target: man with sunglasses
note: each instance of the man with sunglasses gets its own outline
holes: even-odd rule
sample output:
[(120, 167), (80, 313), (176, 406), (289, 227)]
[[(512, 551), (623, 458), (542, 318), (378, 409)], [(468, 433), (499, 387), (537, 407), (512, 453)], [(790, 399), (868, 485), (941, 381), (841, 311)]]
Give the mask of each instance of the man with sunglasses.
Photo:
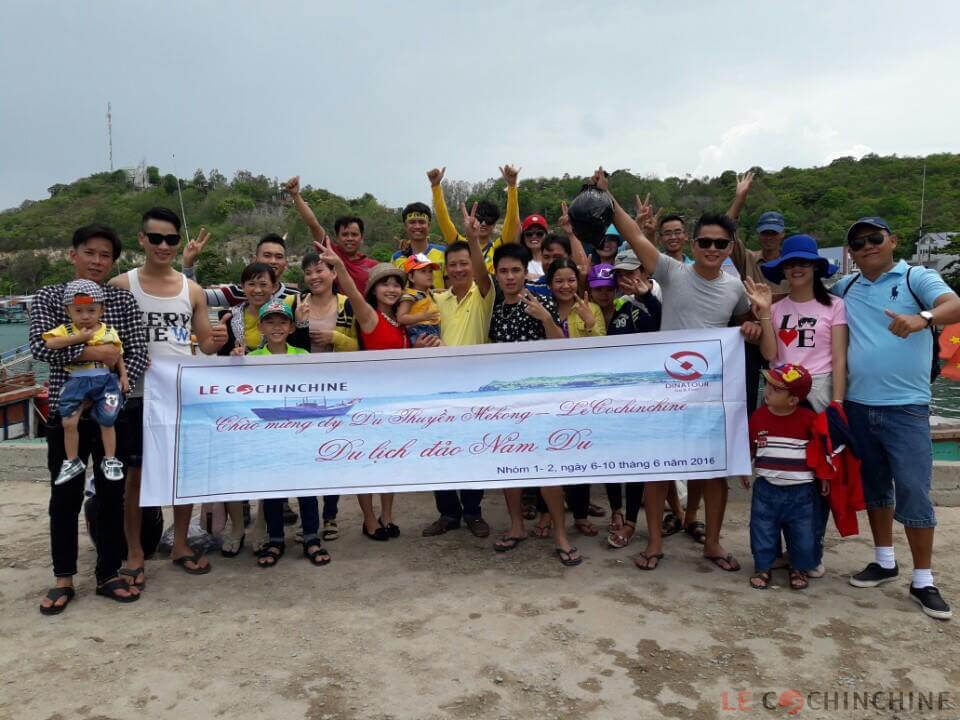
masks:
[[(638, 225), (612, 197), (614, 208), (614, 225), (633, 250), (643, 267), (649, 269), (661, 285), (663, 296), (661, 330), (672, 330), (726, 327), (732, 322), (743, 325), (745, 338), (756, 340), (761, 330), (755, 322), (751, 322), (750, 304), (740, 279), (724, 272), (723, 266), (730, 255), (735, 234), (735, 225), (727, 215), (704, 214), (694, 228), (693, 263), (689, 265), (661, 253), (644, 234)], [(702, 485), (706, 508), (704, 557), (724, 571), (737, 571), (741, 567), (732, 554), (726, 552), (720, 542), (720, 532), (727, 502), (728, 489), (726, 477), (692, 481)], [(647, 548), (634, 559), (641, 570), (655, 570), (662, 558), (662, 527), (664, 503), (670, 482), (649, 482), (645, 487), (645, 509), (649, 538)], [(606, 177), (601, 168), (593, 175), (593, 182), (602, 190), (608, 190)]]
[[(491, 239), (499, 216), (499, 210), (496, 205), (486, 200), (479, 201), (477, 207), (478, 235), (488, 273), (493, 274), (492, 256), (494, 251), (504, 243), (518, 242), (517, 230), (520, 224), (517, 185), (519, 169), (507, 164), (499, 169), (506, 184), (507, 192), (506, 214), (499, 238)], [(458, 231), (451, 218), (446, 205), (442, 184), (446, 167), (432, 169), (426, 173), (431, 185), (434, 210), (437, 222), (445, 241), (448, 245), (467, 241)]]
[[(173, 268), (180, 242), (181, 219), (168, 208), (156, 207), (144, 213), (138, 241), (146, 256), (145, 264), (112, 279), (108, 285), (130, 291), (137, 300), (150, 356), (167, 355), (188, 356), (192, 354), (191, 335), (195, 335), (200, 350), (206, 354), (214, 354), (227, 342), (230, 313), (225, 314), (218, 324), (211, 326), (205, 295), (201, 287)], [(140, 541), (141, 512), (139, 507), (143, 435), (143, 388), (136, 387), (117, 420), (118, 452), (127, 470), (124, 516), (125, 531), (128, 548), (128, 567), (125, 572), (136, 587), (144, 586), (144, 553)], [(175, 505), (174, 510), (174, 541), (170, 559), (189, 574), (205, 574), (212, 568), (200, 552), (195, 555), (187, 543), (187, 532), (193, 505)]]
[(912, 556), (914, 570), (909, 595), (929, 617), (948, 620), (953, 614), (934, 584), (931, 568), (935, 517), (929, 495), (932, 472), (932, 452), (929, 419), (930, 383), (934, 349), (929, 327), (960, 322), (960, 301), (936, 271), (894, 260), (897, 238), (881, 217), (865, 217), (856, 221), (847, 232), (847, 246), (860, 272), (839, 281), (830, 291), (844, 299), (849, 327), (848, 378), (845, 408), (862, 463), (861, 472), (865, 500), (875, 547), (875, 560), (848, 580), (854, 587), (874, 587), (898, 578), (893, 544), (893, 520), (902, 523)]

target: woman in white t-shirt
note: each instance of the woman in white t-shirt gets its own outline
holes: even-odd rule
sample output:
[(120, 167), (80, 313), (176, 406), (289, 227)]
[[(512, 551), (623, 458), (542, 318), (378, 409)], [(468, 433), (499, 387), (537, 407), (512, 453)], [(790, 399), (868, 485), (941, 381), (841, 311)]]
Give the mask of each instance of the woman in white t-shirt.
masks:
[(747, 277), (745, 283), (754, 311), (762, 326), (761, 352), (770, 365), (787, 363), (803, 365), (813, 377), (813, 387), (807, 399), (816, 412), (823, 412), (831, 402), (843, 403), (846, 386), (846, 359), (848, 332), (843, 300), (830, 294), (823, 284), (823, 278), (832, 276), (838, 268), (819, 255), (816, 241), (808, 235), (795, 235), (784, 240), (781, 257), (760, 267), (765, 277), (774, 284), (787, 280), (791, 289), (788, 296), (773, 304), (770, 285), (755, 283)]

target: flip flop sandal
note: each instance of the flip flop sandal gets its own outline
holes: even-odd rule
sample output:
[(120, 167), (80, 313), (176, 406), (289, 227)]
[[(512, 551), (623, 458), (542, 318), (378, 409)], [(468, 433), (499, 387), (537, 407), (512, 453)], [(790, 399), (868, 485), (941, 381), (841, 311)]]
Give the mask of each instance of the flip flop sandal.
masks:
[[(617, 531), (609, 533), (607, 541), (609, 546), (615, 549), (621, 549), (630, 544), (635, 534), (636, 527), (637, 526), (625, 523), (624, 527)], [(629, 536), (623, 534), (627, 527), (634, 530)]]
[(338, 524), (336, 520), (325, 520), (323, 525), (322, 538), (325, 541), (330, 541), (337, 540), (339, 536)]
[[(208, 573), (213, 569), (209, 562), (205, 566), (199, 566), (199, 561), (204, 555), (198, 551), (191, 555), (186, 555), (172, 560), (173, 564), (183, 569), (187, 574), (196, 575), (203, 575)], [(186, 562), (191, 562), (198, 567), (191, 568), (187, 566)]]
[(522, 542), (528, 538), (526, 537), (503, 536), (498, 541), (494, 543), (494, 550), (501, 553), (510, 551), (514, 549)]
[(683, 529), (682, 522), (679, 517), (672, 513), (668, 513), (664, 518), (662, 524), (661, 534), (664, 538), (675, 534), (679, 532)]
[[(768, 571), (760, 571), (751, 576), (749, 585), (754, 589), (759, 590), (765, 590), (769, 588), (771, 579), (771, 573)], [(763, 584), (755, 584), (758, 579)]]
[[(722, 570), (729, 572), (735, 572), (741, 569), (740, 565), (732, 555), (729, 553), (725, 556), (704, 556), (704, 558), (712, 563)], [(719, 563), (726, 562), (729, 567), (724, 567)]]
[(807, 589), (808, 585), (807, 575), (805, 572), (792, 569), (789, 572), (789, 581), (791, 590), (800, 591)]
[[(659, 567), (659, 563), (664, 557), (664, 553), (658, 553), (651, 555), (647, 555), (641, 552), (634, 558), (634, 562), (637, 568), (644, 571), (651, 571), (655, 570)], [(643, 558), (644, 564), (641, 565), (637, 558)], [(650, 566), (650, 561), (656, 561), (656, 565)]]
[(602, 507), (597, 505), (593, 503), (589, 503), (588, 508), (588, 516), (593, 517), (606, 517), (606, 511)]
[(582, 535), (590, 537), (596, 536), (600, 531), (587, 520), (582, 521), (576, 521), (574, 524), (576, 528)]
[(54, 604), (49, 607), (39, 606), (41, 614), (50, 616), (62, 613), (70, 603), (75, 596), (75, 591), (73, 587), (56, 587), (49, 590), (45, 597), (53, 603), (57, 603), (55, 602), (62, 597), (66, 597), (67, 601), (61, 605)]
[[(118, 572), (120, 576), (127, 577), (133, 579), (128, 584), (135, 587), (142, 591), (145, 589), (145, 567), (140, 567), (138, 568), (121, 568)], [(142, 582), (138, 583), (136, 579), (140, 577), (144, 578)]]
[(572, 546), (569, 551), (565, 551), (558, 547), (555, 548), (555, 552), (558, 556), (561, 563), (565, 566), (575, 566), (580, 564), (583, 560), (582, 556), (572, 557), (574, 553), (578, 552), (576, 547)]
[(128, 591), (132, 588), (126, 581), (116, 577), (103, 584), (96, 587), (96, 594), (113, 600), (122, 603), (130, 603), (140, 600), (140, 594), (123, 596), (117, 594), (117, 590), (124, 590)]
[(535, 537), (543, 539), (551, 537), (552, 531), (552, 522), (551, 524), (543, 526), (538, 525), (533, 527), (529, 532), (530, 537)]
[[(271, 568), (276, 566), (285, 553), (285, 543), (279, 542), (269, 541), (259, 550), (254, 554), (257, 558), (257, 566), (261, 568)], [(271, 552), (271, 549), (278, 549), (277, 553)], [(267, 558), (271, 561), (266, 562)]]
[(238, 543), (235, 538), (229, 537), (225, 540), (221, 549), (221, 555), (226, 558), (232, 558), (237, 556), (244, 546), (245, 538), (245, 533), (240, 538)]
[(303, 545), (303, 554), (310, 560), (312, 564), (319, 567), (331, 563), (331, 557), (326, 549), (316, 542)]
[(684, 527), (684, 532), (696, 542), (700, 544), (705, 544), (706, 536), (704, 523), (700, 522), (694, 522)]
[(537, 512), (536, 505), (531, 503), (526, 503), (522, 505), (522, 515), (523, 519), (528, 520), (534, 520), (537, 516)]
[(614, 510), (611, 514), (611, 520), (608, 526), (608, 530), (611, 532), (617, 532), (623, 528), (626, 522), (624, 513), (620, 510)]

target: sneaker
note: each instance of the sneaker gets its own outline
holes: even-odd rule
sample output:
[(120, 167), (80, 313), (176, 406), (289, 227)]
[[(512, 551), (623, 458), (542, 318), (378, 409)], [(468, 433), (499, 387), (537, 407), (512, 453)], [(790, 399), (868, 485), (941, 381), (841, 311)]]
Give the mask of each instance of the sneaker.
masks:
[(62, 485), (85, 471), (85, 465), (78, 457), (71, 460), (64, 460), (61, 466), (60, 472), (54, 482), (54, 485)]
[(104, 457), (101, 464), (101, 468), (104, 475), (107, 480), (116, 481), (121, 481), (123, 478), (123, 463), (115, 457)]
[(909, 592), (910, 596), (920, 605), (923, 612), (932, 618), (943, 620), (948, 620), (952, 618), (952, 610), (948, 604), (942, 599), (938, 589), (934, 586), (929, 586), (922, 588), (917, 588), (911, 585)]
[(456, 529), (460, 527), (460, 521), (442, 516), (422, 530), (422, 536), (427, 537), (442, 535), (448, 531)]
[(807, 576), (810, 578), (821, 578), (825, 575), (826, 571), (824, 564), (821, 562), (817, 567), (807, 572)]
[(885, 569), (875, 562), (871, 562), (860, 572), (850, 577), (849, 584), (855, 587), (867, 588), (874, 587), (893, 580), (898, 577), (899, 572), (896, 563), (893, 569)]

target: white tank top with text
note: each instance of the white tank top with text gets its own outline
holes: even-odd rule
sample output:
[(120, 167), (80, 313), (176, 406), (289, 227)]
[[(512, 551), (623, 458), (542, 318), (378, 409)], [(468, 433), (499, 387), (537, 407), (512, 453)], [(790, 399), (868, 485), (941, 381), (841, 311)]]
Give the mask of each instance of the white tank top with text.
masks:
[[(133, 269), (128, 272), (130, 290), (136, 299), (140, 309), (141, 321), (146, 331), (149, 357), (161, 355), (191, 355), (191, 336), (193, 308), (189, 293), (189, 285), (186, 277), (181, 275), (182, 282), (181, 291), (174, 297), (160, 297), (146, 293), (139, 284), (138, 269)], [(134, 389), (133, 396), (142, 396), (142, 385)]]

